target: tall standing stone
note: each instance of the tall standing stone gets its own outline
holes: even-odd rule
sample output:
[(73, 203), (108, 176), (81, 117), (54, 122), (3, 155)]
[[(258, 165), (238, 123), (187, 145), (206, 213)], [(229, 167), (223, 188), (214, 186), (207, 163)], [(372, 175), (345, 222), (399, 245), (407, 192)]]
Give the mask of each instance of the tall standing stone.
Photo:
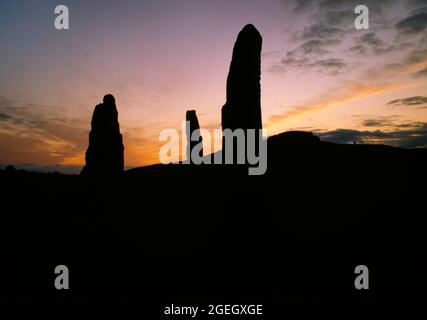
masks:
[(226, 102), (222, 109), (222, 128), (234, 130), (238, 128), (245, 129), (262, 129), (260, 94), (261, 59), (262, 37), (256, 28), (248, 23), (240, 32), (235, 43), (227, 81), (226, 91)]
[[(188, 110), (186, 113), (186, 117), (187, 125), (189, 125), (189, 130), (187, 129), (189, 134), (187, 137), (187, 159), (191, 162), (191, 153), (195, 146), (202, 142), (202, 137), (199, 131), (195, 133), (196, 130), (200, 130), (200, 127), (198, 119), (195, 110)], [(203, 158), (203, 148), (201, 147), (199, 152), (199, 156)], [(193, 139), (190, 138), (193, 136)]]
[(124, 148), (118, 120), (118, 114), (115, 102), (115, 98), (110, 94), (104, 96), (103, 103), (97, 105), (93, 113), (91, 124), (91, 130), (89, 134), (89, 145), (86, 154), (86, 164), (81, 173), (82, 174), (104, 176), (112, 176), (121, 174), (124, 169)]

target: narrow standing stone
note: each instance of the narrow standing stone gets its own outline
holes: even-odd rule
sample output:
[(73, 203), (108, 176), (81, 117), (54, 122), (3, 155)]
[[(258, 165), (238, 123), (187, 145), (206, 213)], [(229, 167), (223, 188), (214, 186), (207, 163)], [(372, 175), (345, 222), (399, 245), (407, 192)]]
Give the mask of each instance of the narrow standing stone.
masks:
[[(200, 131), (197, 133), (193, 133), (197, 130), (200, 130), (200, 126), (198, 120), (195, 110), (188, 110), (186, 113), (186, 117), (187, 125), (189, 125), (189, 136), (187, 136), (187, 160), (188, 158), (192, 164), (191, 155), (191, 153), (195, 146), (202, 142), (202, 137), (200, 133)], [(203, 158), (203, 148), (201, 148), (199, 152), (199, 156)], [(191, 136), (193, 136), (193, 140), (192, 141)]]

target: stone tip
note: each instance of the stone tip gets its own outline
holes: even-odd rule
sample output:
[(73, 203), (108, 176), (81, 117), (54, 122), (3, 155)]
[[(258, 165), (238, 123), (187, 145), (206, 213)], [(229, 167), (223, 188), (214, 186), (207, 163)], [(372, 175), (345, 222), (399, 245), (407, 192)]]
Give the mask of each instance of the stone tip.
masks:
[(115, 103), (115, 99), (113, 95), (112, 94), (109, 94), (105, 95), (103, 99), (103, 103), (109, 104), (110, 103)]
[(239, 45), (256, 45), (257, 47), (261, 47), (262, 41), (262, 37), (260, 33), (256, 28), (255, 26), (251, 24), (247, 24), (239, 33), (237, 37), (236, 44), (239, 43)]
[(250, 24), (246, 24), (242, 30), (253, 30), (251, 31), (257, 30), (255, 26), (254, 25), (249, 23)]
[(251, 34), (255, 35), (260, 36), (260, 34), (257, 28), (252, 24), (248, 24), (244, 26), (244, 27), (241, 31), (241, 33)]

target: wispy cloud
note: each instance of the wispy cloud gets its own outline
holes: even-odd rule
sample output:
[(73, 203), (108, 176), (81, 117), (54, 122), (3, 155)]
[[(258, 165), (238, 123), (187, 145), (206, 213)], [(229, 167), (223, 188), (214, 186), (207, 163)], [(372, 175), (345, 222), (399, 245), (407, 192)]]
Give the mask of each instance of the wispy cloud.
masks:
[(410, 129), (385, 131), (381, 130), (364, 130), (339, 129), (323, 132), (317, 132), (316, 134), (324, 141), (339, 143), (354, 143), (352, 142), (364, 143), (385, 144), (398, 147), (409, 148), (427, 147), (427, 123), (409, 123), (403, 127), (410, 127)]
[(387, 127), (389, 128), (398, 126), (396, 122), (400, 117), (398, 116), (383, 116), (373, 119), (366, 119), (362, 120), (361, 125), (365, 127)]
[[(362, 31), (354, 29), (354, 9), (361, 1), (327, 0), (317, 0), (294, 1), (283, 1), (287, 9), (290, 5), (300, 15), (305, 15), (309, 24), (305, 23), (300, 29), (295, 31), (287, 45), (288, 49), (282, 56), (269, 70), (273, 72), (286, 72), (290, 70), (309, 70), (335, 75), (342, 69), (346, 71), (351, 67), (351, 71), (365, 67), (370, 60), (376, 65), (387, 64), (388, 59), (376, 59), (381, 55), (391, 55), (396, 53), (408, 56), (400, 67), (403, 69), (410, 65), (414, 67), (415, 76), (423, 76), (424, 72), (418, 68), (426, 66), (419, 64), (417, 70), (414, 65), (417, 58), (418, 64), (425, 61), (426, 55), (424, 51), (427, 49), (424, 44), (427, 40), (424, 32), (427, 26), (427, 4), (413, 0), (398, 4), (391, 0), (378, 1), (368, 0), (362, 4), (369, 6), (370, 14), (370, 30)], [(335, 59), (341, 62), (331, 74), (329, 64), (324, 65), (320, 62), (326, 59)], [(399, 12), (400, 19), (395, 15)], [(401, 56), (398, 61), (403, 61)], [(398, 8), (396, 13), (394, 7)]]
[(427, 97), (421, 96), (411, 96), (413, 97), (409, 97), (400, 99), (396, 99), (388, 102), (387, 105), (398, 106), (407, 105), (405, 106), (420, 105), (427, 104)]
[(0, 113), (0, 121), (5, 121), (11, 119), (11, 118), (8, 114), (4, 113)]
[(45, 163), (60, 163), (64, 158), (73, 156), (82, 152), (84, 137), (82, 125), (79, 119), (68, 117), (66, 114), (62, 114), (62, 108), (43, 105), (38, 105), (27, 103), (14, 99), (4, 97), (0, 97), (0, 129), (2, 150), (2, 154), (6, 154), (17, 162), (25, 162), (31, 159)]
[(427, 75), (427, 67), (425, 68), (420, 70), (416, 72), (415, 72), (414, 76), (417, 77), (426, 77)]
[(417, 34), (422, 32), (426, 30), (427, 26), (427, 13), (422, 12), (408, 17), (403, 19), (399, 22), (396, 25), (399, 31), (405, 35)]
[(403, 83), (388, 83), (368, 84), (360, 82), (354, 83), (350, 82), (342, 86), (330, 91), (334, 93), (323, 94), (305, 102), (301, 105), (293, 106), (281, 114), (274, 115), (269, 118), (269, 127), (274, 128), (282, 125), (283, 123), (291, 118), (305, 116), (309, 113), (319, 112), (331, 108), (355, 101), (366, 99), (372, 96), (379, 95), (396, 91), (409, 87), (411, 84)]

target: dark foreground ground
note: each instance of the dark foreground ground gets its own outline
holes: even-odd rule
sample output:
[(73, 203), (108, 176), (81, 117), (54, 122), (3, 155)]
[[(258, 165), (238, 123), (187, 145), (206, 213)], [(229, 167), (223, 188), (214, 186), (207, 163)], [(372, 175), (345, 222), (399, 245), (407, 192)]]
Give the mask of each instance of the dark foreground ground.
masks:
[[(59, 302), (114, 300), (141, 302), (147, 307), (144, 311), (159, 315), (163, 307), (171, 303), (189, 305), (223, 303), (265, 303), (266, 313), (284, 312), (284, 306), (310, 301), (368, 304), (398, 299), (425, 299), (427, 295), (425, 248), (427, 241), (425, 218), (427, 170), (427, 149), (405, 150), (382, 146), (358, 145), (339, 145), (283, 135), (270, 138), (268, 148), (269, 166), (265, 176), (247, 176), (247, 169), (219, 166), (162, 165), (129, 170), (120, 178), (99, 180), (70, 175), (32, 173), (21, 171), (0, 171), (1, 217), (1, 298)], [(61, 264), (68, 266), (70, 273), (70, 291), (57, 291), (54, 286), (54, 267)], [(370, 289), (359, 291), (354, 288), (354, 267), (361, 264), (368, 266), (370, 273)]]

